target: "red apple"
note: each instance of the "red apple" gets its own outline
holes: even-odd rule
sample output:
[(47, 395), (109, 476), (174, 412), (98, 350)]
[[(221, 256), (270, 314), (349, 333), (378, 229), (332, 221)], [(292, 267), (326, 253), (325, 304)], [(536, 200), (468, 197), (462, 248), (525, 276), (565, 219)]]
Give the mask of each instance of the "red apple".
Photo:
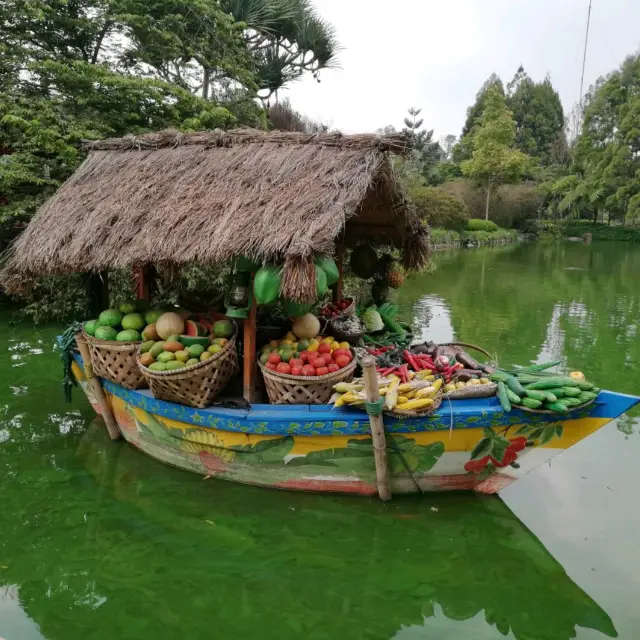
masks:
[(329, 373), (328, 368), (325, 366), (321, 367), (319, 367), (315, 369), (315, 373), (317, 376), (321, 376), (325, 375)]
[(289, 364), (285, 362), (281, 362), (277, 365), (276, 369), (278, 373), (286, 374), (290, 374), (291, 372), (291, 368)]
[(337, 364), (333, 363), (327, 366), (328, 372), (331, 373), (338, 371), (340, 368)]
[(281, 362), (281, 358), (279, 354), (275, 353), (271, 353), (271, 354), (268, 359), (268, 363), (272, 364), (277, 365)]
[(302, 375), (305, 376), (315, 376), (316, 374), (315, 369), (312, 365), (308, 364), (302, 367)]

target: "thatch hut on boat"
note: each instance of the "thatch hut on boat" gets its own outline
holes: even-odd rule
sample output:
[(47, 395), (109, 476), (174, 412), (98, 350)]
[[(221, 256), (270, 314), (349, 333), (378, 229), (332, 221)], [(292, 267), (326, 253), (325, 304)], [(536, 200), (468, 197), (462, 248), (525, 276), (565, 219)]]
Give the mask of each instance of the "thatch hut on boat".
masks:
[(284, 260), (283, 295), (300, 302), (315, 298), (314, 253), (334, 254), (337, 244), (352, 246), (362, 241), (401, 248), (405, 268), (420, 268), (429, 256), (428, 232), (408, 205), (395, 177), (388, 154), (406, 152), (408, 142), (403, 136), (345, 135), (330, 133), (265, 132), (242, 129), (228, 132), (219, 131), (184, 134), (174, 130), (88, 143), (89, 155), (76, 172), (40, 210), (9, 251), (2, 277), (6, 290), (18, 292), (38, 275), (96, 271), (153, 264), (215, 263), (243, 255), (258, 261)]

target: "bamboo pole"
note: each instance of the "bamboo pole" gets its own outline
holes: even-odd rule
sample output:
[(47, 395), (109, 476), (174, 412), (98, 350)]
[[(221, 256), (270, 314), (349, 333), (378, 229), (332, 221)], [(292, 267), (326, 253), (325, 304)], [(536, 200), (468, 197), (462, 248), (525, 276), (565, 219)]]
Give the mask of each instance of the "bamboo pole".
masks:
[[(254, 296), (251, 294), (251, 303), (248, 318), (243, 321), (243, 396), (246, 401), (250, 403), (255, 401), (256, 361), (256, 343), (257, 321), (257, 305)], [(253, 291), (253, 275), (251, 276), (250, 291)]]
[[(387, 501), (391, 499), (391, 493), (386, 451), (386, 440), (382, 413), (367, 407), (370, 423), (375, 461), (378, 492), (381, 501)], [(379, 403), (380, 398), (374, 357), (367, 356), (362, 361), (365, 390), (365, 399), (367, 403), (375, 405)]]
[(121, 434), (110, 405), (106, 397), (99, 378), (93, 374), (89, 349), (86, 342), (79, 333), (76, 336), (76, 342), (83, 360), (85, 377), (99, 405), (101, 414), (105, 422), (109, 435), (112, 440), (116, 440), (120, 438)]

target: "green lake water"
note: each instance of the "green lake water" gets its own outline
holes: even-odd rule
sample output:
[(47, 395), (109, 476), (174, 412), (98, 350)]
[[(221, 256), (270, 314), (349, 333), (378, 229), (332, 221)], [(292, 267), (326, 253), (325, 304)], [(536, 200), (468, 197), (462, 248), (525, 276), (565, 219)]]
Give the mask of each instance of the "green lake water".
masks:
[[(1, 314), (0, 368), (0, 637), (9, 640), (144, 640), (220, 638), (307, 639), (552, 640), (638, 637), (640, 626), (640, 512), (636, 493), (640, 482), (640, 421), (631, 414), (611, 424), (504, 491), (501, 497), (454, 494), (395, 499), (386, 505), (372, 499), (287, 493), (230, 484), (164, 467), (121, 442), (111, 443), (78, 389), (71, 405), (64, 403), (54, 339), (60, 327), (34, 328), (23, 323), (8, 327), (11, 313)], [(412, 317), (424, 338), (439, 341), (458, 339), (485, 346), (505, 363), (528, 363), (563, 357), (604, 388), (640, 393), (640, 342), (636, 332), (640, 311), (640, 247), (623, 244), (565, 245), (541, 244), (435, 254), (436, 273), (410, 277), (396, 296), (405, 317)]]

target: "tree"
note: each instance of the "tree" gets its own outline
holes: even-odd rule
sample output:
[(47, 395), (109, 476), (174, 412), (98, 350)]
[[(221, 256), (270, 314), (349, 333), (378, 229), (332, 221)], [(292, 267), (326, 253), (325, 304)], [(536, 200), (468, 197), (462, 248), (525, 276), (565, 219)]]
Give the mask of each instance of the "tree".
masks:
[(477, 125), (479, 119), (482, 115), (484, 111), (488, 93), (493, 89), (497, 90), (504, 96), (505, 92), (502, 80), (493, 72), (483, 84), (477, 93), (475, 102), (467, 110), (467, 117), (461, 133), (461, 138), (468, 136)]
[(574, 157), (571, 175), (554, 185), (556, 194), (562, 197), (557, 204), (557, 212), (579, 216), (592, 216), (595, 222), (600, 211), (607, 211), (610, 221), (615, 218), (632, 224), (637, 220), (640, 197), (640, 54), (627, 58), (618, 70), (599, 80), (588, 92), (581, 133), (576, 140), (574, 147)]
[(320, 83), (320, 71), (337, 66), (337, 55), (340, 49), (333, 26), (317, 15), (309, 0), (221, 0), (222, 8), (245, 26), (245, 42), (253, 58), (260, 97), (266, 101), (276, 92), (306, 73), (310, 73)]
[(457, 141), (457, 137), (452, 134), (448, 134), (441, 137), (440, 140), (440, 147), (442, 148), (445, 160), (452, 160), (452, 150), (455, 145)]
[(528, 156), (513, 148), (515, 137), (515, 124), (511, 112), (507, 109), (504, 95), (497, 86), (488, 90), (484, 98), (485, 107), (471, 139), (473, 148), (472, 157), (462, 163), (463, 174), (482, 183), (486, 190), (485, 219), (489, 219), (491, 188), (505, 182), (515, 182), (521, 177), (529, 162)]
[(565, 121), (563, 109), (559, 95), (552, 85), (548, 76), (542, 83), (535, 83), (520, 66), (514, 77), (507, 87), (507, 105), (512, 112), (516, 125), (515, 146), (523, 152), (538, 159), (544, 165), (565, 162), (567, 155), (567, 144), (564, 132)]

